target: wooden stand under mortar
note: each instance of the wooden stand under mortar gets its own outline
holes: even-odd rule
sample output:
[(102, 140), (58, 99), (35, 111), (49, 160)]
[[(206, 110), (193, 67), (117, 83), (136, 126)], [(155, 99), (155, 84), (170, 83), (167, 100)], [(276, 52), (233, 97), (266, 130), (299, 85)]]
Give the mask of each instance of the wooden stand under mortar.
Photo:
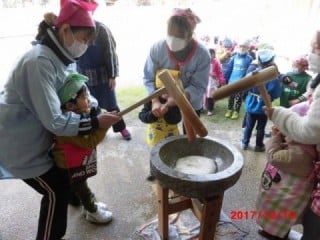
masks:
[(169, 197), (169, 189), (161, 184), (158, 180), (157, 182), (157, 190), (158, 212), (158, 227), (160, 236), (162, 240), (169, 240), (169, 215), (175, 213), (180, 212), (184, 210), (191, 209), (194, 214), (200, 222), (200, 227), (199, 240), (214, 240), (215, 233), (217, 224), (219, 220), (223, 199), (223, 193), (221, 193), (216, 196), (210, 198), (198, 199), (194, 199), (182, 196), (173, 195), (174, 199)]
[[(169, 198), (169, 188), (163, 186), (160, 181), (157, 180), (157, 189), (158, 211), (158, 223), (159, 233), (162, 240), (169, 240), (169, 215), (175, 213), (180, 212), (187, 209), (191, 209), (200, 222), (200, 231), (199, 240), (214, 240), (214, 237), (217, 223), (219, 219), (223, 198), (223, 193), (211, 198), (199, 199), (193, 199), (183, 196), (177, 196), (174, 198)], [(164, 70), (159, 75), (159, 77), (165, 86), (169, 94), (173, 96), (177, 104), (181, 110), (188, 123), (193, 123), (188, 127), (193, 128), (186, 131), (188, 133), (192, 131), (194, 136), (188, 139), (191, 141), (195, 139), (195, 133), (202, 137), (206, 136), (208, 134), (207, 130), (193, 109), (182, 90), (175, 82), (168, 71)]]

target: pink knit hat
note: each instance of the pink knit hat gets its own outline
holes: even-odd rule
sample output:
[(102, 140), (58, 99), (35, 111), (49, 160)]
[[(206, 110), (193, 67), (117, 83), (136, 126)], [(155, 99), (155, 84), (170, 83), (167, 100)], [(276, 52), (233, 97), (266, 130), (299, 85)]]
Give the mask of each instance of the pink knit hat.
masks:
[(172, 16), (178, 16), (186, 18), (186, 19), (193, 29), (196, 25), (197, 24), (201, 22), (200, 18), (196, 15), (195, 14), (190, 8), (174, 8), (172, 14)]
[(58, 28), (62, 26), (64, 24), (69, 24), (70, 26), (79, 27), (95, 27), (95, 25), (94, 21), (92, 17), (92, 13), (96, 8), (99, 5), (95, 2), (93, 1), (87, 2), (89, 1), (75, 0), (63, 0), (65, 1), (61, 1), (61, 7), (59, 15), (56, 19), (54, 25)]
[(294, 60), (293, 58), (293, 63), (300, 66), (305, 70), (307, 70), (309, 66), (309, 64), (306, 56), (300, 56), (296, 57)]

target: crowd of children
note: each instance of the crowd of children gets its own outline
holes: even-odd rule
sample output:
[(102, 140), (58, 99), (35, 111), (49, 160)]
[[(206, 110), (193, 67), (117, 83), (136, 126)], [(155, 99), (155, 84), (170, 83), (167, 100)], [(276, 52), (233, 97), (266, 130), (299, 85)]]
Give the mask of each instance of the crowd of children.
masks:
[[(256, 202), (257, 212), (274, 213), (283, 213), (292, 214), (287, 216), (283, 215), (274, 219), (266, 217), (257, 218), (257, 223), (260, 228), (257, 232), (268, 239), (284, 240), (288, 238), (291, 227), (297, 224), (302, 224), (304, 230), (302, 240), (319, 239), (319, 232), (316, 225), (320, 222), (319, 211), (319, 175), (318, 147), (314, 144), (320, 141), (308, 141), (306, 133), (303, 141), (311, 144), (302, 144), (301, 136), (293, 136), (288, 128), (284, 132), (273, 126), (270, 138), (264, 141), (266, 135), (265, 130), (270, 115), (266, 114), (265, 105), (258, 88), (254, 87), (243, 93), (238, 93), (228, 98), (228, 107), (225, 118), (238, 119), (242, 100), (246, 101), (244, 108), (245, 115), (242, 124), (243, 134), (240, 146), (242, 150), (250, 149), (249, 144), (254, 128), (256, 131), (255, 152), (266, 152), (266, 164), (262, 175)], [(254, 54), (249, 54), (250, 44), (242, 42), (237, 45), (227, 38), (215, 47), (216, 59), (215, 64), (219, 64), (226, 84), (231, 84), (254, 71), (258, 71), (270, 66), (275, 66), (278, 70), (278, 77), (264, 84), (271, 101), (278, 100), (280, 106), (287, 108), (301, 116), (306, 116), (312, 100), (312, 93), (320, 81), (320, 74), (311, 77), (311, 73), (319, 73), (320, 69), (318, 64), (320, 49), (316, 36), (313, 42), (313, 51), (307, 58), (307, 54), (298, 56), (292, 59), (290, 71), (282, 73), (276, 63), (276, 52), (270, 44), (255, 48)], [(210, 117), (212, 114), (210, 95), (205, 95), (205, 106)], [(212, 85), (209, 78), (208, 90)], [(222, 85), (216, 81), (218, 88)], [(290, 122), (290, 126), (294, 126), (294, 122)]]

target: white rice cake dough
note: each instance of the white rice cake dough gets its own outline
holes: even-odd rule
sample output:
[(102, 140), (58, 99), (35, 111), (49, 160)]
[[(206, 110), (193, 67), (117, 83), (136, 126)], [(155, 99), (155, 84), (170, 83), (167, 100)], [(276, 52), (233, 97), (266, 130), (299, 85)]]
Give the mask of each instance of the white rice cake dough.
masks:
[(192, 155), (184, 157), (178, 159), (176, 163), (175, 170), (181, 172), (188, 174), (200, 175), (204, 174), (208, 174), (215, 173), (217, 168), (215, 163), (213, 159), (201, 156), (195, 155)]

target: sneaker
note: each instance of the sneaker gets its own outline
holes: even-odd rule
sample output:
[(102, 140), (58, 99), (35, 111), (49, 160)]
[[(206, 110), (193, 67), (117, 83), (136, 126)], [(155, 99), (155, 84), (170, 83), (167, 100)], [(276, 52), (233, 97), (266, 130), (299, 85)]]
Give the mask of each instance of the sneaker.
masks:
[(265, 137), (268, 138), (270, 138), (272, 134), (271, 135), (271, 131), (267, 133), (265, 133)]
[(244, 150), (248, 150), (248, 145), (243, 143), (241, 143), (241, 149)]
[(265, 146), (255, 146), (254, 151), (257, 152), (265, 152)]
[(232, 113), (231, 119), (235, 120), (239, 118), (239, 113), (235, 111)]
[(207, 116), (212, 116), (213, 114), (213, 112), (209, 111), (207, 112)]
[(110, 223), (108, 222), (112, 221), (112, 212), (104, 209), (98, 206), (97, 209), (97, 211), (92, 213), (87, 211), (85, 217), (87, 221), (94, 223)]
[(95, 204), (99, 209), (99, 207), (105, 210), (107, 210), (108, 209), (107, 204), (106, 204), (102, 202), (95, 202)]
[(154, 176), (150, 174), (151, 175), (148, 175), (146, 179), (148, 181), (152, 181), (150, 182), (155, 181), (155, 177)]
[(202, 111), (206, 111), (207, 109), (207, 108), (204, 104), (201, 110)]
[[(104, 210), (108, 210), (107, 204), (106, 204), (102, 202), (95, 202), (95, 206), (96, 204), (97, 208), (100, 208)], [(86, 211), (83, 205), (81, 208), (81, 215), (85, 217), (86, 217), (87, 211), (87, 209)]]
[(126, 129), (124, 129), (120, 132), (122, 136), (125, 140), (131, 140), (131, 135), (129, 131), (125, 128)]
[(259, 229), (258, 232), (260, 235), (267, 239), (274, 240), (287, 240), (289, 235), (289, 232), (287, 233), (285, 237), (281, 238), (283, 237), (278, 237), (270, 234), (262, 229)]
[(232, 110), (227, 110), (227, 111), (225, 115), (226, 118), (230, 118), (232, 114)]

